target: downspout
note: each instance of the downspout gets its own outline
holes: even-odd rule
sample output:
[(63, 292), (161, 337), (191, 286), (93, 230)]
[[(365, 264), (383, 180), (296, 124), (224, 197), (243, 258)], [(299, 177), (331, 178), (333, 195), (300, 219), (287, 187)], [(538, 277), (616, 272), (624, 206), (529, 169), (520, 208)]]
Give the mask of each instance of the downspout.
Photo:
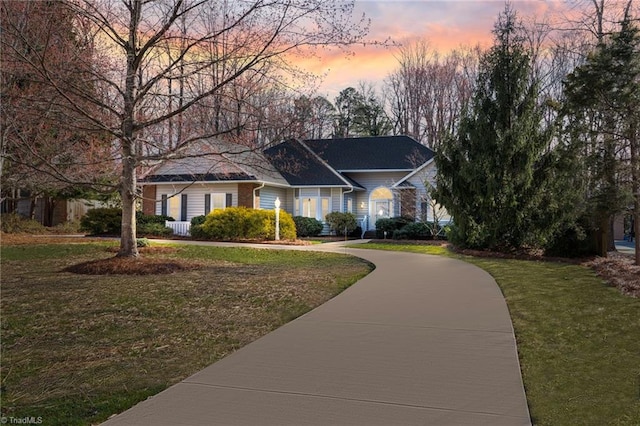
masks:
[(349, 190), (350, 191), (343, 192), (342, 195), (341, 204), (343, 212), (344, 212), (345, 208), (345, 204), (344, 201), (345, 197), (343, 197), (347, 194), (354, 192), (354, 188), (355, 189), (352, 185)]
[(253, 201), (252, 199), (253, 208), (256, 209), (255, 203), (256, 199), (256, 192), (265, 187), (266, 183), (264, 182), (262, 182), (261, 186), (257, 187), (253, 189)]

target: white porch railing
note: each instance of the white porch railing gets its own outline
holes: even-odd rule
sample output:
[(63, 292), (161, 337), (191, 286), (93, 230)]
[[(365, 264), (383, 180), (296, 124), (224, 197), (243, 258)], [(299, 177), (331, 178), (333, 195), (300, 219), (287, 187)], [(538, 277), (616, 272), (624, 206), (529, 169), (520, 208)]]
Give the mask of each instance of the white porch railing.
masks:
[(165, 221), (165, 225), (173, 230), (173, 235), (186, 236), (190, 236), (190, 229), (191, 223), (188, 221)]
[(366, 214), (361, 220), (361, 224), (360, 224), (362, 232), (361, 237), (361, 239), (363, 239), (366, 232), (367, 232), (368, 228), (368, 217)]

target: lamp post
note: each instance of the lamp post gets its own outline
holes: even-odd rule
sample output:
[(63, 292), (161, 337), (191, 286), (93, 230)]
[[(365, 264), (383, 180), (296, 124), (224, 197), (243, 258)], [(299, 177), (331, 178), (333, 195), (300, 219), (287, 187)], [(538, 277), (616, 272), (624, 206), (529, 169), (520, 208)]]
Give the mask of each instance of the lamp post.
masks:
[(281, 203), (279, 199), (279, 197), (277, 197), (274, 204), (275, 204), (275, 240), (278, 241), (280, 240), (279, 223), (279, 219), (280, 207)]

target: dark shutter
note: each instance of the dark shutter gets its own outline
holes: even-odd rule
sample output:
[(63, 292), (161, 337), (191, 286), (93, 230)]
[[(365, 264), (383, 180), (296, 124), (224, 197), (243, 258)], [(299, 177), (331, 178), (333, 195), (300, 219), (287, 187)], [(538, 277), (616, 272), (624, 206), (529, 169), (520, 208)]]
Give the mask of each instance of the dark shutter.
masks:
[(181, 197), (181, 221), (186, 221), (187, 219), (187, 194), (182, 194)]
[(166, 194), (161, 196), (161, 215), (166, 216), (167, 216), (167, 196)]
[(205, 199), (204, 201), (205, 205), (204, 210), (204, 214), (207, 215), (210, 213), (211, 209), (211, 194), (205, 194)]
[(226, 195), (225, 208), (228, 207), (232, 207), (232, 195), (231, 193), (227, 193)]

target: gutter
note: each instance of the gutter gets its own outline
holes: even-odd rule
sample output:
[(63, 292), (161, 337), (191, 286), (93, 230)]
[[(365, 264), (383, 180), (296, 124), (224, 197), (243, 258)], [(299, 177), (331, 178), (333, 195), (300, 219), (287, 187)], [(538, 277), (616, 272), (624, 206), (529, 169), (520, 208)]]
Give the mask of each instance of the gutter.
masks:
[[(267, 182), (262, 182), (261, 186), (257, 187), (253, 189), (253, 201), (252, 199), (253, 208), (256, 209), (255, 203), (256, 197), (256, 191), (257, 191), (265, 187), (266, 183)], [(258, 207), (259, 209), (259, 206)]]
[(342, 192), (341, 197), (341, 210), (344, 210), (345, 208), (344, 202), (345, 196), (345, 194), (353, 193), (355, 189), (352, 185), (349, 190), (345, 192)]

